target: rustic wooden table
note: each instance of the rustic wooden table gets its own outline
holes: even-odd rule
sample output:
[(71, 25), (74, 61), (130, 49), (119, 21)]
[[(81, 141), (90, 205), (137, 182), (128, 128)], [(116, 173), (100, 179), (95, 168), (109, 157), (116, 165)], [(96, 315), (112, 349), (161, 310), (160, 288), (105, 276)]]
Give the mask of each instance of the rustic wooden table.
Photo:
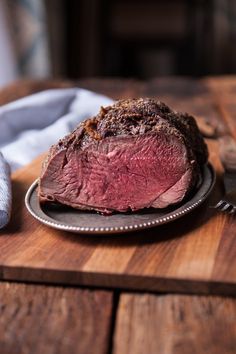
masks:
[[(199, 220), (195, 221), (199, 214), (195, 213), (184, 219), (184, 227), (180, 222), (162, 229), (162, 235), (159, 240), (154, 231), (139, 236), (138, 244), (135, 243), (135, 235), (130, 236), (130, 241), (125, 245), (128, 249), (129, 264), (123, 250), (115, 239), (86, 244), (82, 239), (71, 236), (64, 240), (61, 234), (51, 234), (47, 228), (30, 219), (26, 212), (17, 211), (17, 225), (12, 221), (8, 229), (0, 234), (0, 288), (0, 353), (48, 354), (71, 353), (162, 354), (207, 353), (232, 354), (236, 352), (236, 286), (236, 253), (235, 242), (236, 236), (235, 217), (210, 212), (206, 208), (201, 210)], [(144, 96), (158, 97), (177, 110), (187, 111), (197, 116), (200, 125), (204, 116), (216, 129), (218, 135), (231, 134), (236, 140), (236, 77), (212, 78), (197, 80), (179, 78), (151, 80), (147, 82), (107, 79), (85, 80), (78, 82), (80, 86), (117, 98)], [(74, 85), (69, 82), (19, 82), (0, 91), (0, 104), (51, 87), (67, 87)], [(13, 177), (15, 202), (18, 208), (28, 185), (35, 177), (36, 161), (28, 168), (16, 173)], [(218, 176), (215, 197), (219, 196), (221, 192), (220, 174), (222, 169), (217, 158), (217, 138), (207, 140), (211, 151), (211, 160), (217, 170)], [(101, 276), (110, 267), (122, 274), (121, 265), (125, 261), (129, 270), (123, 287), (117, 276), (116, 281)], [(65, 243), (65, 255), (59, 255), (58, 240)], [(59, 276), (54, 266), (59, 263), (66, 272)], [(76, 271), (82, 272), (81, 263), (89, 271), (80, 276), (74, 277)], [(85, 288), (77, 284), (96, 284), (96, 274), (100, 275), (96, 286)], [(81, 260), (73, 260), (74, 250), (77, 246)], [(39, 229), (43, 238), (35, 237), (34, 231), (39, 234)], [(173, 237), (176, 231), (178, 241)], [(96, 246), (95, 257), (92, 250)], [(47, 236), (49, 241), (43, 243)], [(71, 259), (65, 261), (66, 255)], [(20, 219), (25, 217), (24, 224)], [(110, 254), (114, 255), (113, 263)], [(140, 266), (144, 270), (141, 275)]]

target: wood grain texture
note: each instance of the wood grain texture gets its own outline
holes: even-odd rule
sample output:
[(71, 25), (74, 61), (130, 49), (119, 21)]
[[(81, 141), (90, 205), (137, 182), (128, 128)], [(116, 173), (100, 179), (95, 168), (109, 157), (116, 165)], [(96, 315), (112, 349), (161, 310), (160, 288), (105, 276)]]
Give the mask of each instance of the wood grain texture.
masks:
[[(173, 223), (137, 233), (117, 236), (99, 236), (95, 237), (72, 234), (51, 229), (39, 223), (29, 215), (24, 206), (24, 195), (32, 181), (38, 177), (40, 169), (41, 160), (39, 159), (13, 175), (13, 214), (11, 224), (0, 233), (0, 278), (8, 280), (17, 280), (69, 284), (98, 286), (157, 291), (166, 291), (192, 293), (212, 293), (235, 294), (236, 288), (235, 240), (236, 232), (236, 217), (220, 213), (208, 207), (215, 204), (222, 194), (222, 182), (220, 178), (222, 167), (218, 157), (218, 144), (216, 140), (209, 139), (210, 159), (217, 172), (217, 181), (216, 186), (209, 200), (196, 210), (190, 214)], [(104, 93), (114, 97), (126, 97), (130, 95), (149, 95), (176, 102), (186, 102), (186, 107), (192, 107), (192, 112), (209, 112), (209, 120), (227, 128), (224, 120), (220, 118), (219, 112), (214, 116), (216, 102), (212, 101), (215, 96), (207, 86), (205, 82), (179, 79), (165, 80), (161, 79), (147, 83), (142, 83), (118, 80), (106, 80), (84, 81), (83, 86), (91, 89), (94, 83), (93, 89)]]
[(0, 283), (0, 347), (1, 354), (55, 354), (65, 353), (76, 354), (85, 354), (89, 353), (98, 354), (103, 354), (107, 353), (109, 340), (112, 305), (112, 294), (108, 292), (83, 290), (57, 287), (50, 287), (35, 285), (27, 285), (10, 283)]
[(154, 354), (197, 354), (201, 353), (216, 354), (234, 354), (236, 346), (236, 303), (235, 299), (215, 297), (175, 295), (166, 295), (162, 296), (133, 294), (122, 294), (120, 299), (113, 341), (113, 354), (141, 354), (145, 353)]

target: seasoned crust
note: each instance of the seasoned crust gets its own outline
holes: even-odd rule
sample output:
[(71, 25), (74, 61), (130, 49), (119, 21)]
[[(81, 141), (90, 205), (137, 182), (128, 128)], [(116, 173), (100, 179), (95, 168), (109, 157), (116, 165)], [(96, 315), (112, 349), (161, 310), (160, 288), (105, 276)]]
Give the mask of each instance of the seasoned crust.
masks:
[(68, 147), (83, 148), (95, 140), (99, 140), (111, 136), (124, 136), (137, 135), (156, 132), (154, 131), (164, 128), (171, 134), (175, 134), (181, 139), (183, 139), (186, 145), (191, 159), (195, 160), (198, 165), (206, 164), (208, 157), (208, 152), (207, 147), (193, 117), (186, 113), (179, 113), (172, 110), (164, 103), (148, 98), (120, 100), (110, 106), (102, 107), (96, 116), (81, 123), (78, 126), (73, 132), (62, 139), (55, 145), (51, 149), (47, 160), (45, 164), (50, 160), (50, 156), (54, 155), (57, 151)]

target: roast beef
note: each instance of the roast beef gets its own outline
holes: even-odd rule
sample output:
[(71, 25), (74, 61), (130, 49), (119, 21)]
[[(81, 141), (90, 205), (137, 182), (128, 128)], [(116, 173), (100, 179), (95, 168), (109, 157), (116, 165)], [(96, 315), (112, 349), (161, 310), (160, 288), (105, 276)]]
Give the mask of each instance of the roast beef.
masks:
[(197, 184), (201, 175), (201, 166), (206, 163), (208, 156), (207, 148), (197, 126), (194, 118), (187, 114), (178, 113), (172, 110), (166, 104), (147, 98), (121, 100), (112, 105), (101, 109), (98, 115), (81, 123), (73, 132), (52, 146), (43, 166), (39, 183), (39, 198), (41, 203), (53, 202), (60, 203), (79, 209), (95, 210), (104, 213), (135, 211), (144, 208), (165, 208), (172, 204), (181, 202)]

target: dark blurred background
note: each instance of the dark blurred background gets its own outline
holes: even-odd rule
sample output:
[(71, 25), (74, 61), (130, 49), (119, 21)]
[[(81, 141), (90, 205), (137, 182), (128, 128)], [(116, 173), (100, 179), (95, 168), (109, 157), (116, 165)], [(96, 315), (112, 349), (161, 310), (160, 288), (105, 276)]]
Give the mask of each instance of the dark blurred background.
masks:
[(147, 78), (158, 75), (197, 75), (231, 73), (236, 72), (236, 0), (112, 0), (53, 0), (45, 2), (48, 15), (49, 31), (52, 45), (53, 71), (55, 75), (65, 75), (70, 77), (97, 76), (114, 76)]
[[(101, 0), (7, 0), (5, 7), (13, 45), (11, 51), (18, 54), (13, 66), (18, 77), (65, 77), (74, 79), (83, 77), (106, 76), (132, 77), (144, 79), (155, 76), (178, 75), (188, 75), (197, 76), (213, 74), (236, 73), (236, 0)], [(30, 54), (34, 59), (34, 65), (30, 63)]]

